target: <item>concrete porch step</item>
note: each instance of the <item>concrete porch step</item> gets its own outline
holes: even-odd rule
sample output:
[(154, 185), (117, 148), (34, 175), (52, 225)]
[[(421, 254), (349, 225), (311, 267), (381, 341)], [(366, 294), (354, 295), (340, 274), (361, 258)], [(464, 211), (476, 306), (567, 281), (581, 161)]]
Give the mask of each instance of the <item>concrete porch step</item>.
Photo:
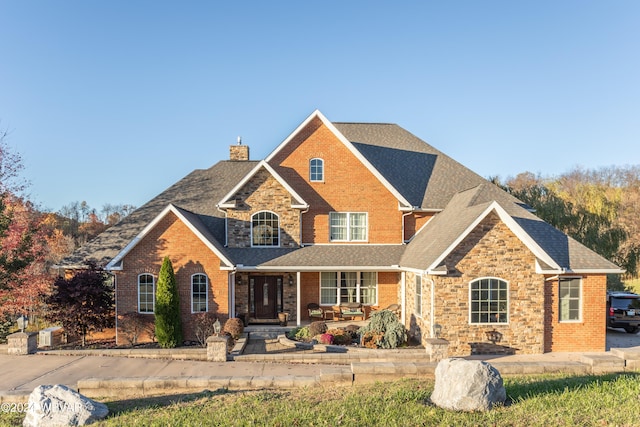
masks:
[(622, 359), (627, 360), (640, 360), (640, 347), (634, 347), (632, 348), (611, 348), (611, 353), (616, 356)]
[(612, 354), (592, 353), (587, 353), (581, 356), (580, 361), (590, 367), (593, 374), (597, 374), (615, 372), (621, 372), (625, 370), (625, 360)]

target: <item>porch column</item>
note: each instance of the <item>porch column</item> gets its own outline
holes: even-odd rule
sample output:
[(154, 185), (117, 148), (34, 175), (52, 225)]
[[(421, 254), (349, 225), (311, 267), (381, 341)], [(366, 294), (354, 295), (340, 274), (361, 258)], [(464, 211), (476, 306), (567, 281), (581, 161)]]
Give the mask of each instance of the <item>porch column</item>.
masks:
[(296, 312), (297, 316), (296, 321), (296, 326), (300, 326), (301, 324), (301, 300), (300, 302), (301, 294), (301, 274), (299, 270), (297, 273), (296, 271)]
[(401, 275), (401, 323), (406, 326), (405, 318), (407, 302), (406, 299), (406, 272), (402, 270)]

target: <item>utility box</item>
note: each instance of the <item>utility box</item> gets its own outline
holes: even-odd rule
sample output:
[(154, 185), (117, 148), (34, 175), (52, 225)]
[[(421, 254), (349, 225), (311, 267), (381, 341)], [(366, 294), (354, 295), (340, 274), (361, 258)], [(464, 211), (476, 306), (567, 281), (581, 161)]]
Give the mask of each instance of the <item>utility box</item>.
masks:
[(63, 332), (63, 328), (59, 326), (44, 329), (39, 331), (38, 347), (50, 347), (58, 345), (62, 343)]

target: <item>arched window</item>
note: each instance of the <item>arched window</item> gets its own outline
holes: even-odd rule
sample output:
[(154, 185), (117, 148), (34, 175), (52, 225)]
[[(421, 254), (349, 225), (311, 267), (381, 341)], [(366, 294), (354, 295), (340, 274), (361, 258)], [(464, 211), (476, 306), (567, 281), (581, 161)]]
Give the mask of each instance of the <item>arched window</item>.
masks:
[(204, 274), (195, 274), (191, 276), (191, 291), (192, 309), (192, 313), (204, 312), (208, 312), (208, 277)]
[(266, 211), (262, 211), (252, 215), (252, 246), (279, 246), (279, 219), (277, 215), (271, 212)]
[(309, 167), (310, 175), (310, 181), (315, 182), (320, 182), (324, 181), (324, 163), (323, 159), (318, 158), (310, 159), (310, 169)]
[(474, 324), (497, 323), (508, 323), (508, 308), (509, 304), (508, 297), (508, 282), (497, 278), (482, 278), (470, 282), (470, 323)]
[(155, 289), (154, 276), (150, 274), (140, 274), (138, 277), (138, 311), (141, 313), (154, 313)]

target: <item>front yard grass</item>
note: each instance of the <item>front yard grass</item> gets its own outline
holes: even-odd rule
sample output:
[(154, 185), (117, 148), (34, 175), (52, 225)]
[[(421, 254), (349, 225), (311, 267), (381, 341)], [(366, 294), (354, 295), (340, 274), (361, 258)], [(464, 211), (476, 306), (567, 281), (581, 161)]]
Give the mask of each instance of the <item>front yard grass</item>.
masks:
[[(395, 382), (332, 388), (328, 387), (285, 391), (243, 391), (221, 390), (190, 395), (106, 402), (111, 412), (109, 418), (94, 425), (103, 426), (365, 426), (551, 426), (629, 426), (640, 425), (640, 374), (627, 373), (596, 376), (577, 376), (545, 375), (510, 377), (504, 378), (508, 399), (506, 405), (485, 413), (463, 413), (448, 411), (432, 406), (429, 401), (434, 381), (408, 379)], [(20, 425), (22, 418), (0, 414), (0, 425)]]

